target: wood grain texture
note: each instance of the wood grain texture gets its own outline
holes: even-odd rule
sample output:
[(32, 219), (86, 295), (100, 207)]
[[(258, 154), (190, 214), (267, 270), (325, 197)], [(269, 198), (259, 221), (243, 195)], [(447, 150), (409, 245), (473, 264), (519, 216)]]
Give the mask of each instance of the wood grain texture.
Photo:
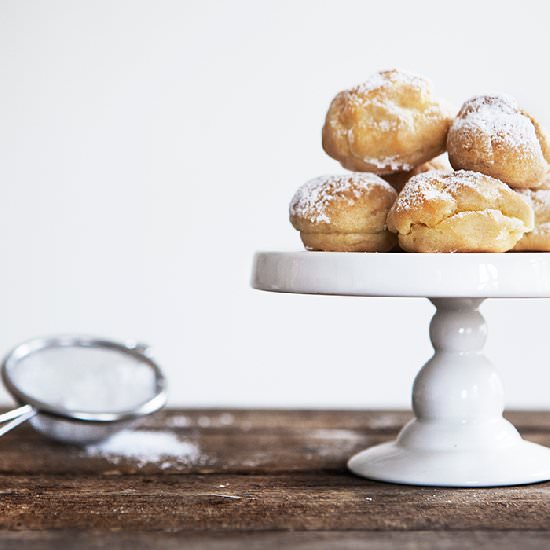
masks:
[(261, 550), (273, 548), (291, 548), (301, 550), (316, 550), (328, 548), (336, 548), (342, 550), (424, 550), (431, 547), (440, 550), (462, 550), (466, 549), (485, 550), (532, 550), (549, 547), (550, 538), (545, 531), (507, 531), (503, 532), (479, 531), (451, 531), (447, 532), (431, 531), (398, 532), (390, 531), (338, 531), (294, 532), (267, 531), (255, 532), (211, 532), (181, 531), (173, 533), (144, 531), (129, 532), (56, 530), (50, 531), (15, 531), (0, 533), (0, 546), (6, 550), (34, 550), (46, 548), (59, 549), (73, 548), (131, 550), (142, 549), (185, 550)]
[[(230, 431), (263, 431), (267, 429), (287, 432), (316, 429), (347, 429), (374, 432), (394, 433), (402, 427), (405, 422), (412, 418), (412, 412), (404, 410), (296, 410), (263, 409), (259, 410), (221, 409), (196, 409), (194, 410), (166, 410), (145, 420), (144, 426), (151, 428), (164, 428), (169, 425), (187, 429), (197, 428), (202, 432), (222, 429), (226, 433)], [(550, 412), (532, 411), (509, 411), (504, 415), (524, 432), (534, 429), (550, 430)]]
[[(51, 443), (27, 426), (0, 439), (0, 548), (72, 547), (78, 538), (91, 548), (181, 547), (183, 541), (188, 548), (266, 548), (286, 546), (301, 548), (455, 548), (471, 546), (482, 548), (542, 548), (549, 544), (550, 522), (550, 482), (522, 487), (486, 489), (449, 489), (399, 486), (374, 482), (352, 476), (345, 468), (347, 458), (355, 451), (392, 438), (411, 414), (400, 411), (270, 411), (169, 410), (146, 420), (139, 430), (175, 433), (179, 439), (195, 444), (198, 452), (189, 457), (163, 459), (161, 463), (147, 463), (121, 458), (89, 456), (84, 449)], [(550, 413), (530, 412), (508, 414), (527, 439), (550, 445)]]
[(524, 488), (455, 490), (413, 487), (399, 487), (337, 474), (293, 474), (262, 476), (176, 474), (168, 476), (120, 476), (88, 477), (50, 476), (41, 479), (25, 476), (0, 476), (0, 529), (75, 529), (225, 530), (397, 530), (534, 529), (550, 529), (550, 486), (546, 484)]
[[(158, 463), (141, 464), (122, 459), (115, 462), (89, 455), (79, 447), (67, 446), (50, 441), (38, 434), (29, 426), (25, 426), (0, 439), (0, 474), (117, 474), (122, 475), (192, 473), (279, 474), (287, 472), (337, 472), (347, 475), (346, 460), (355, 452), (395, 437), (398, 430), (411, 416), (409, 412), (313, 411), (172, 411), (160, 413), (148, 419), (137, 428), (142, 431), (174, 432), (182, 439), (195, 445), (199, 452), (194, 457), (168, 458)], [(508, 415), (520, 428), (525, 437), (536, 442), (550, 444), (550, 414), (517, 413)]]

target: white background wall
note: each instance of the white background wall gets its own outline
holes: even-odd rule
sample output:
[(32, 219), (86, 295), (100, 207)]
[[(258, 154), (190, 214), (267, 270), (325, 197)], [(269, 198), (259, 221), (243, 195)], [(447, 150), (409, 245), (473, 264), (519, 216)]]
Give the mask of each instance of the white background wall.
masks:
[[(426, 330), (432, 307), (422, 299), (363, 299), (278, 295), (252, 291), (248, 286), (252, 255), (255, 249), (300, 249), (299, 238), (287, 222), (287, 204), (294, 190), (309, 177), (342, 170), (320, 148), (320, 130), (328, 103), (336, 92), (363, 80), (376, 69), (396, 66), (431, 77), (438, 91), (457, 105), (475, 93), (507, 90), (550, 127), (547, 2), (533, 1), (387, 2), (93, 0), (0, 1), (0, 273), (1, 353), (22, 339), (55, 332), (80, 332), (150, 341), (170, 379), (172, 405), (408, 406), (411, 381), (421, 362), (431, 355)], [(487, 352), (500, 367), (510, 407), (550, 407), (549, 302), (494, 300), (483, 307), (491, 329)]]

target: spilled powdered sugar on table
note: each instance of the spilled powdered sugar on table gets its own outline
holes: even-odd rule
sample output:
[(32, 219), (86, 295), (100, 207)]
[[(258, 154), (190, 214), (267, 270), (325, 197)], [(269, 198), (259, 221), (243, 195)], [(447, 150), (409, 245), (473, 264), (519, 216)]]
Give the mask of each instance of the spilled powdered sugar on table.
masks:
[(198, 446), (193, 442), (181, 440), (174, 433), (167, 431), (138, 431), (126, 430), (115, 434), (108, 439), (102, 442), (86, 446), (83, 452), (86, 456), (91, 457), (103, 458), (116, 465), (124, 461), (134, 461), (138, 467), (154, 464), (163, 469), (180, 466), (199, 465), (208, 462), (208, 457), (202, 454)]

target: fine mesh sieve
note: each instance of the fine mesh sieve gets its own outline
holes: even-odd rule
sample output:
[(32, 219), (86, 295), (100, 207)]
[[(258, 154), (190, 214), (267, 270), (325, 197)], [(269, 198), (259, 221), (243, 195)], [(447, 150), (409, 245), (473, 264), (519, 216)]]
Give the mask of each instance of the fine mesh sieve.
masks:
[(125, 344), (101, 339), (79, 336), (58, 336), (31, 340), (19, 345), (6, 356), (2, 365), (2, 378), (5, 386), (20, 406), (15, 409), (0, 415), (0, 437), (28, 419), (35, 429), (53, 439), (68, 443), (85, 444), (105, 439), (117, 431), (131, 426), (141, 418), (160, 410), (166, 404), (166, 381), (160, 368), (148, 353), (147, 347), (142, 344)]

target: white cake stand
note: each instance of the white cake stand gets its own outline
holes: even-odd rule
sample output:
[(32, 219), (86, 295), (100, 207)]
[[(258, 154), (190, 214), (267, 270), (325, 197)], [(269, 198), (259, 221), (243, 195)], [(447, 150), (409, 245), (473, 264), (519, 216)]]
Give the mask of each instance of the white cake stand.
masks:
[(485, 298), (550, 297), (550, 253), (475, 254), (335, 253), (311, 252), (260, 252), (255, 256), (252, 286), (258, 289), (279, 292), (357, 296), (428, 297), (437, 308), (428, 330), (435, 353), (415, 378), (411, 402), (416, 417), (405, 425), (395, 441), (371, 447), (351, 457), (347, 465), (354, 474), (377, 480), (405, 484), (465, 487), (501, 486), (532, 483), (550, 479), (550, 449), (522, 439), (513, 425), (503, 418), (503, 391), (498, 375), (482, 351), (486, 338), (486, 324), (478, 308)]

